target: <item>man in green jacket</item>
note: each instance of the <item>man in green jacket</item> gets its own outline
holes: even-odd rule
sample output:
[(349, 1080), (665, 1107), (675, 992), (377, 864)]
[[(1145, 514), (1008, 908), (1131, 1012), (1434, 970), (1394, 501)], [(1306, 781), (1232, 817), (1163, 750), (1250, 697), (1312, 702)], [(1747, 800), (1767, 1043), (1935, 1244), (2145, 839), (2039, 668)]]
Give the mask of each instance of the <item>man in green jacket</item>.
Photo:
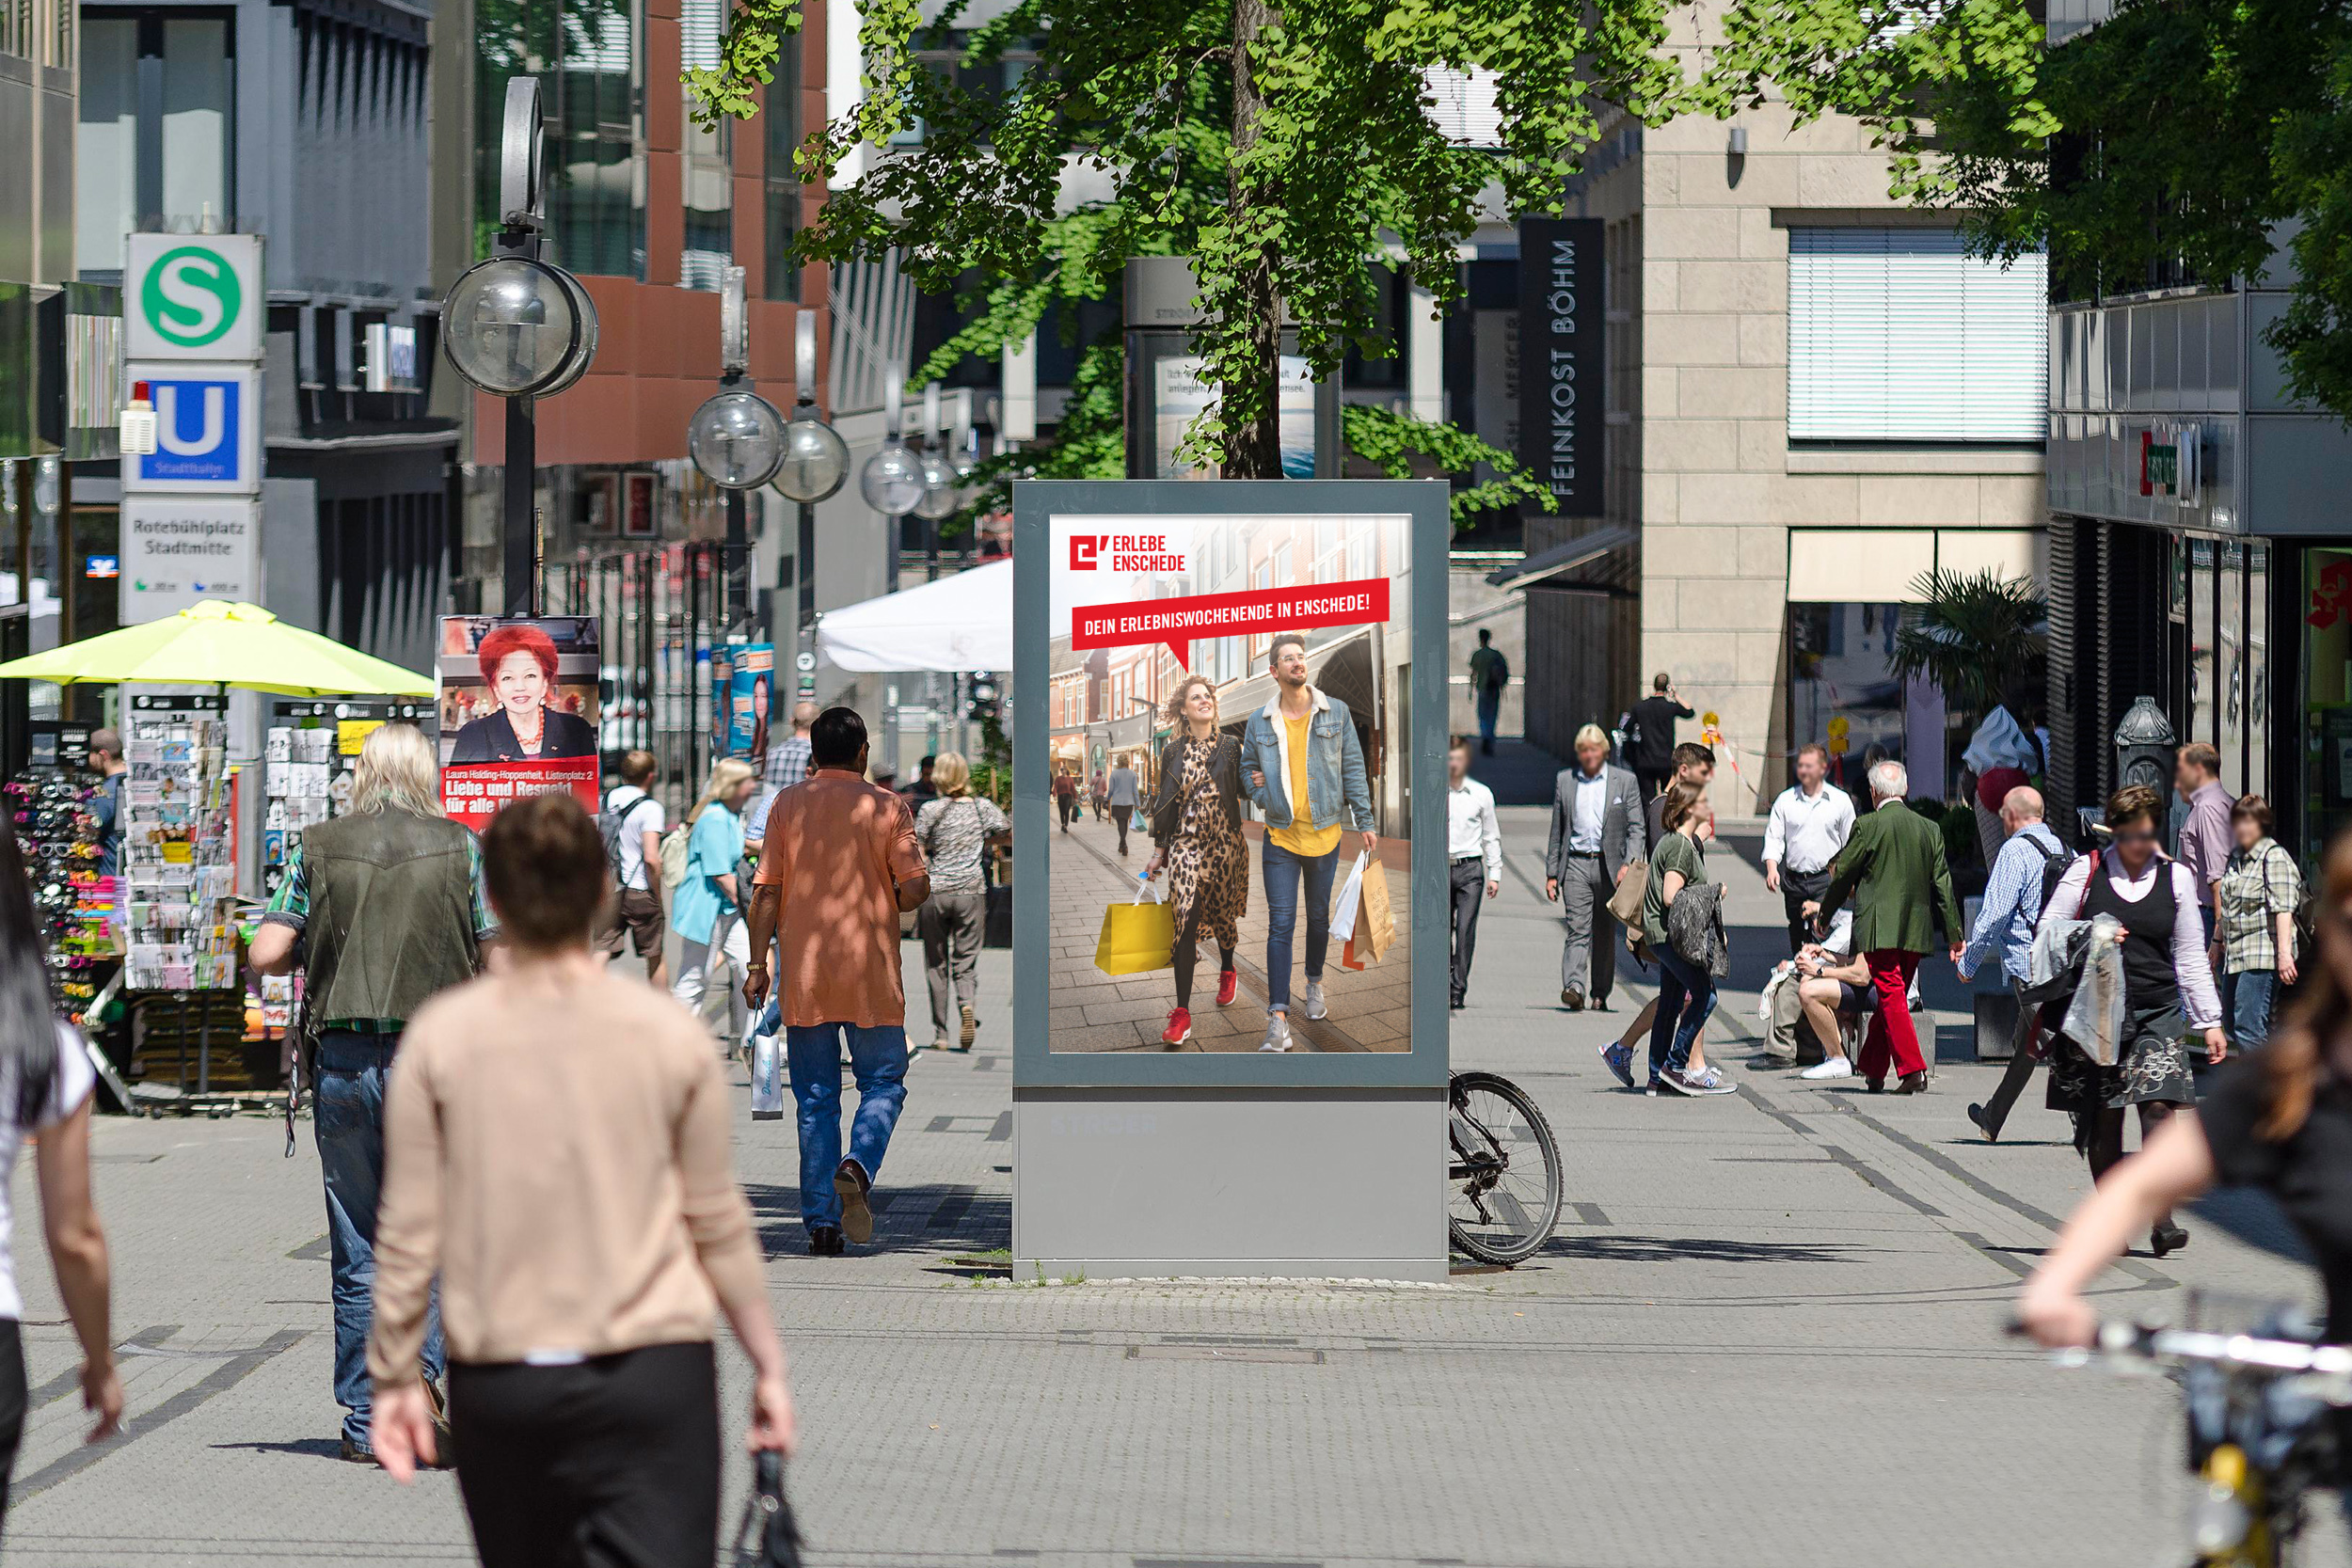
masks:
[(1858, 823), (1833, 866), (1831, 883), (1821, 899), (1802, 907), (1820, 933), (1850, 895), (1859, 892), (1852, 928), (1851, 951), (1864, 955), (1878, 1000), (1859, 1063), (1870, 1093), (1882, 1091), (1890, 1055), (1899, 1077), (1897, 1094), (1924, 1092), (1927, 1068), (1906, 997), (1921, 957), (1935, 948), (1932, 925), (1940, 921), (1956, 964), (1964, 932), (1938, 826), (1906, 807), (1907, 773), (1901, 763), (1882, 760), (1867, 771), (1873, 810)]

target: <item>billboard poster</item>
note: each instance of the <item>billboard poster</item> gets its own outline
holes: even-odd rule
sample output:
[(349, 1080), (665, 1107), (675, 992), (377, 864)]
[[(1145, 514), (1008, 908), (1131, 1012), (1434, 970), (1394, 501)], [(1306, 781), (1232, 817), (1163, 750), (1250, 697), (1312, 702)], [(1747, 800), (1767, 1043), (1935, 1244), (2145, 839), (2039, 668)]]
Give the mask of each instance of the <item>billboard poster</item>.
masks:
[(479, 832), (504, 804), (530, 795), (569, 789), (592, 814), (598, 807), (598, 624), (594, 617), (513, 618), (462, 614), (441, 618), (437, 661), (443, 808), (449, 816)]
[(732, 706), (734, 646), (723, 643), (708, 649), (707, 661), (709, 724), (709, 755), (714, 761), (730, 754), (729, 744)]
[(771, 643), (737, 644), (732, 650), (732, 674), (729, 689), (729, 726), (723, 754), (750, 760), (756, 767), (762, 764), (770, 744), (770, 722), (772, 710), (775, 650)]
[[(1168, 479), (1215, 478), (1213, 471), (1181, 458), (1178, 451), (1190, 426), (1214, 399), (1214, 390), (1201, 377), (1202, 359), (1196, 356), (1162, 358), (1153, 365), (1154, 474)], [(1313, 477), (1313, 433), (1314, 382), (1305, 357), (1286, 355), (1279, 357), (1278, 378), (1278, 416), (1280, 462), (1284, 478), (1304, 479)]]
[[(1403, 1053), (1411, 1050), (1409, 696), (1412, 653), (1408, 516), (1403, 513), (1055, 514), (1047, 519), (1050, 681), (1043, 768), (1055, 784), (1057, 831), (1049, 839), (1054, 960), (1048, 1050), (1057, 1053)], [(1133, 767), (1138, 808), (1103, 822), (1057, 802), (1087, 796), (1089, 760), (1107, 752), (1113, 768)]]

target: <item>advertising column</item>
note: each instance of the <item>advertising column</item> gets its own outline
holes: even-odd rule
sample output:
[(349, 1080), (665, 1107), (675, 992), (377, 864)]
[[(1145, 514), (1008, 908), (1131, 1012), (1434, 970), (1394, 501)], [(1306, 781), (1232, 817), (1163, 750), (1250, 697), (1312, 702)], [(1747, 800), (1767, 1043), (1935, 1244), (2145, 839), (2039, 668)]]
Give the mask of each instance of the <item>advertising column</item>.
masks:
[(261, 603), (260, 500), (263, 467), (262, 360), (266, 303), (260, 236), (135, 233), (127, 236), (124, 300), (126, 378), (134, 391), (144, 386), (157, 414), (156, 451), (122, 457), (118, 619), (125, 626), (157, 620), (207, 597)]
[(1447, 902), (1442, 805), (1447, 498), (1441, 482), (1025, 482), (1015, 486), (1016, 652), (1024, 669), (1051, 669), (1102, 657), (1114, 726), (1131, 722), (1147, 740), (1112, 760), (1135, 773), (1133, 816), (1052, 815), (1057, 773), (1080, 765), (1053, 753), (1047, 682), (1021, 688), (1015, 716), (1017, 886), (1051, 892), (1016, 902), (1014, 1256), (1057, 1274), (1444, 1276)]

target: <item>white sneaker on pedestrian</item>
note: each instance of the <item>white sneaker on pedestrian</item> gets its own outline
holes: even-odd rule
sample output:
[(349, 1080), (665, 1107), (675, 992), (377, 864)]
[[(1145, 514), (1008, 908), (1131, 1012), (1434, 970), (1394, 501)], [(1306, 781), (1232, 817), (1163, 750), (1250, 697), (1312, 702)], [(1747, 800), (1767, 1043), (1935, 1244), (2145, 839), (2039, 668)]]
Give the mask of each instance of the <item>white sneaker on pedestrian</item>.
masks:
[(1804, 1080), (1819, 1081), (1850, 1078), (1855, 1071), (1850, 1059), (1844, 1056), (1827, 1057), (1824, 1061), (1801, 1070), (1799, 1076)]
[(1323, 984), (1316, 981), (1309, 981), (1305, 987), (1303, 1000), (1306, 1017), (1311, 1020), (1322, 1020), (1327, 1018), (1328, 1012)]
[(1285, 1012), (1277, 1012), (1269, 1015), (1266, 1032), (1259, 1050), (1263, 1052), (1287, 1052), (1292, 1049), (1293, 1038)]

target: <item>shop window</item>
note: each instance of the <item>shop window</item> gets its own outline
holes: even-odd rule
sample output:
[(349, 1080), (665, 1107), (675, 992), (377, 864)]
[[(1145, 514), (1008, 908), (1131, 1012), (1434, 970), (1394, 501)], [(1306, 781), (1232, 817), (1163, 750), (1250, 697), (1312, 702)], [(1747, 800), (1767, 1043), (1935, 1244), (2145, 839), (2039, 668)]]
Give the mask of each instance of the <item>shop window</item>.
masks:
[[(1790, 734), (1792, 746), (1811, 741), (1824, 745), (1831, 752), (1833, 781), (1856, 793), (1865, 789), (1867, 764), (1883, 758), (1912, 763), (1910, 735), (1922, 724), (1931, 725), (1939, 737), (1944, 718), (1941, 698), (1931, 688), (1910, 689), (1887, 668), (1893, 635), (1900, 621), (1901, 606), (1866, 603), (1793, 603), (1788, 606), (1790, 647)], [(1915, 787), (1940, 792), (1940, 782), (1922, 778)], [(1931, 705), (1917, 701), (1924, 693), (1934, 695)]]
[(2352, 550), (2314, 546), (2305, 551), (2301, 618), (2305, 721), (2312, 770), (2307, 788), (2303, 850), (2306, 866), (2315, 865), (2326, 844), (2340, 829), (2352, 824)]
[(796, 301), (799, 297), (799, 270), (787, 254), (798, 229), (802, 183), (792, 157), (801, 141), (801, 35), (794, 33), (782, 39), (774, 77), (765, 91), (761, 115), (764, 130), (764, 296), (771, 300)]
[(2244, 683), (2248, 791), (2270, 797), (2271, 785), (2268, 769), (2272, 735), (2270, 718), (2273, 691), (2267, 644), (2271, 617), (2269, 595), (2269, 546), (2255, 540), (2247, 546), (2247, 603)]
[(2246, 720), (2245, 655), (2246, 595), (2245, 546), (2241, 541), (2230, 538), (2217, 543), (2216, 671), (2215, 700), (2217, 747), (2221, 760), (2220, 781), (2234, 797), (2248, 791), (2246, 765)]

